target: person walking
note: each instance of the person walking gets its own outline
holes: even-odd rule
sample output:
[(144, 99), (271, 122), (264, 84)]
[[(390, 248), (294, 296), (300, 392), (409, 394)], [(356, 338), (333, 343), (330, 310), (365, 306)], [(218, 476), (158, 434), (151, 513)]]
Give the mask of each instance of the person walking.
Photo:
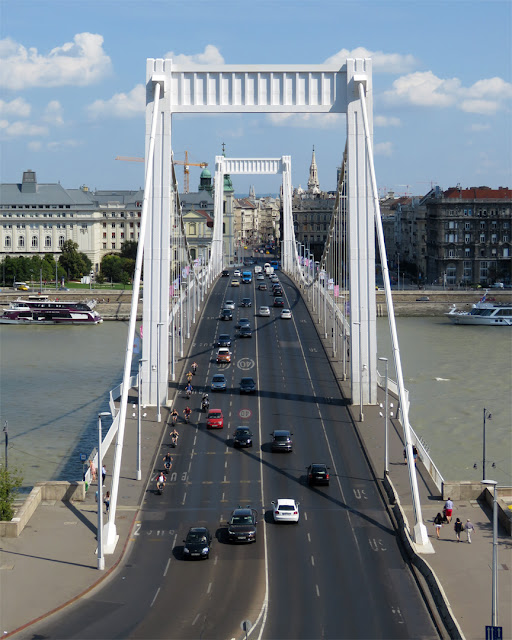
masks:
[(457, 543), (458, 542), (460, 542), (460, 535), (461, 533), (464, 529), (463, 525), (460, 519), (456, 517), (456, 520), (454, 524), (454, 530), (456, 534)]
[(471, 536), (473, 532), (474, 534), (475, 529), (473, 523), (472, 524), (469, 518), (468, 518), (466, 523), (465, 528), (467, 535), (467, 540), (471, 545)]
[(453, 510), (453, 502), (449, 496), (444, 506), (445, 514), (448, 523), (450, 523), (451, 522)]
[(102, 468), (102, 486), (106, 485), (105, 484), (105, 482), (106, 474), (107, 470), (105, 465), (103, 465)]
[(109, 513), (110, 501), (110, 491), (107, 491), (104, 499), (104, 503), (106, 508), (106, 511), (107, 515)]
[(443, 522), (443, 518), (442, 514), (438, 512), (438, 513), (435, 517), (433, 522), (436, 530), (436, 535), (437, 539), (440, 539), (440, 531), (442, 527)]

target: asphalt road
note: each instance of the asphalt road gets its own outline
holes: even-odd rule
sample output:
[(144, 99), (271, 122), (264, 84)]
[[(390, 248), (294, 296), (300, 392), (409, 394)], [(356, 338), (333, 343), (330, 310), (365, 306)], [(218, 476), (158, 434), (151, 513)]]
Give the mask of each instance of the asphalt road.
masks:
[[(39, 638), (241, 638), (244, 620), (256, 627), (251, 637), (274, 639), (347, 638), (434, 638), (438, 636), (398, 544), (314, 327), (295, 287), (280, 273), (292, 320), (280, 319), (280, 310), (271, 308), (271, 318), (255, 317), (259, 305), (272, 303), (272, 293), (256, 291), (255, 283), (230, 288), (231, 278), (221, 278), (213, 291), (198, 329), (190, 357), (200, 365), (193, 380), (194, 392), (189, 403), (194, 410), (190, 424), (179, 424), (180, 438), (164, 495), (157, 495), (151, 482), (129, 554), (123, 566), (106, 585), (36, 630)], [(226, 544), (226, 522), (233, 508), (250, 505), (259, 512), (258, 537), (255, 545)], [(203, 390), (208, 388), (213, 373), (224, 372), (229, 383), (226, 393), (210, 393), (211, 408), (221, 408), (226, 419), (223, 430), (207, 430), (199, 406)], [(207, 526), (215, 537), (208, 561), (182, 560), (183, 539), (190, 526)], [(289, 496), (300, 502), (300, 524), (273, 524), (270, 501)], [(304, 476), (310, 462), (324, 462), (330, 466), (331, 480), (329, 487), (308, 487)], [(271, 453), (269, 433), (276, 428), (289, 428), (293, 433), (293, 453)], [(217, 334), (229, 332), (234, 339), (232, 364), (215, 364)], [(218, 315), (224, 299), (253, 298), (253, 309), (236, 308), (233, 321), (219, 322)], [(253, 448), (235, 451), (229, 437), (238, 425), (250, 425), (255, 435)], [(249, 317), (255, 330), (251, 339), (235, 339), (235, 324), (238, 317)], [(240, 395), (238, 388), (243, 375), (253, 375), (258, 386), (255, 395)], [(169, 436), (165, 433), (157, 464), (169, 449)], [(176, 405), (180, 413), (187, 403), (181, 392)]]

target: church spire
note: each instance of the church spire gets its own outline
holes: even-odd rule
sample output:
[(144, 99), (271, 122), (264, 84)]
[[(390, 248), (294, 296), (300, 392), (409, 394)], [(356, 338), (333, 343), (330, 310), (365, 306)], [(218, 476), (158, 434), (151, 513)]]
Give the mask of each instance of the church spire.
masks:
[(319, 185), (317, 169), (314, 146), (313, 145), (312, 159), (310, 167), (308, 183), (308, 191), (314, 194), (320, 193), (320, 189)]

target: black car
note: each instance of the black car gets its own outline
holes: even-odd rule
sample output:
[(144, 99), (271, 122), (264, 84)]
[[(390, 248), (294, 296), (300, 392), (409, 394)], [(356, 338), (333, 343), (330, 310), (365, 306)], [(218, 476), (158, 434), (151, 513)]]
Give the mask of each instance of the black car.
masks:
[(271, 448), (273, 452), (292, 452), (293, 448), (293, 444), (291, 436), (294, 435), (288, 430), (283, 430), (279, 429), (274, 431), (270, 434), (272, 437), (272, 441)]
[(228, 540), (234, 542), (256, 542), (257, 512), (249, 506), (245, 508), (238, 508), (233, 511), (227, 524), (228, 528)]
[(283, 295), (283, 291), (281, 287), (275, 287), (273, 290), (273, 295), (276, 296), (281, 296)]
[(220, 319), (224, 321), (229, 321), (233, 319), (233, 313), (231, 309), (223, 309), (221, 312)]
[(222, 277), (229, 277), (230, 274), (228, 270), (223, 270), (222, 273)]
[(240, 305), (242, 307), (252, 307), (252, 302), (250, 298), (243, 298)]
[(244, 326), (249, 326), (250, 328), (250, 322), (248, 318), (240, 318), (236, 325), (236, 328), (241, 328)]
[(239, 329), (238, 336), (241, 338), (252, 338), (252, 330), (250, 326), (244, 325)]
[(253, 441), (253, 435), (251, 431), (248, 427), (242, 426), (238, 426), (233, 435), (233, 447), (252, 447)]
[(220, 334), (218, 338), (217, 345), (217, 346), (222, 347), (230, 347), (231, 345), (231, 339), (229, 334)]
[(240, 382), (240, 393), (254, 393), (256, 389), (256, 385), (254, 379), (251, 377), (243, 377)]
[(309, 485), (329, 485), (329, 467), (322, 463), (313, 463), (307, 467), (307, 480)]
[(276, 307), (284, 307), (284, 299), (281, 297), (275, 297), (274, 299), (273, 306)]
[(184, 539), (183, 556), (186, 559), (192, 558), (203, 559), (207, 559), (209, 556), (210, 548), (212, 537), (209, 531), (206, 527), (193, 527), (189, 529), (186, 539)]

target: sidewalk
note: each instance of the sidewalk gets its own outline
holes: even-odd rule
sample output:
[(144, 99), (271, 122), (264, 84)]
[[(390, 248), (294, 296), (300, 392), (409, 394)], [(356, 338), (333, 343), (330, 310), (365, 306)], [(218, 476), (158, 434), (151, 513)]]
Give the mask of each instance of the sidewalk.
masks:
[[(162, 423), (156, 424), (156, 408), (148, 408), (143, 422), (142, 481), (136, 482), (136, 418), (128, 411), (116, 524), (119, 538), (114, 554), (105, 556), (105, 571), (98, 571), (95, 554), (96, 542), (97, 507), (95, 500), (95, 485), (90, 486), (85, 502), (60, 502), (44, 503), (38, 508), (19, 538), (0, 538), (0, 632), (8, 637), (40, 618), (89, 592), (112, 573), (126, 550), (137, 515), (162, 437), (167, 431), (168, 410), (162, 410)], [(449, 638), (463, 637), (468, 640), (485, 638), (485, 628), (491, 620), (492, 512), (475, 501), (455, 503), (452, 524), (442, 527), (440, 540), (436, 539), (432, 520), (442, 509), (444, 502), (420, 461), (417, 467), (419, 489), (424, 521), (435, 553), (414, 557), (413, 562), (423, 575), (422, 581), (434, 584), (434, 599), (449, 629)], [(384, 421), (377, 406), (366, 406), (364, 412), (364, 422), (358, 423), (359, 407), (355, 406), (351, 414), (378, 483), (384, 493), (383, 473), (384, 465)], [(500, 529), (498, 541), (498, 625), (503, 626), (503, 639), (512, 638), (511, 604), (512, 600), (512, 539)], [(389, 439), (389, 479), (399, 499), (399, 503), (408, 523), (414, 523), (407, 466), (403, 462), (402, 432), (390, 420)], [(456, 542), (453, 523), (458, 516), (464, 524), (469, 517), (476, 528), (471, 546), (463, 532), (461, 544)], [(110, 472), (113, 466), (113, 445), (105, 456), (107, 471), (105, 491), (110, 489)], [(342, 381), (341, 362), (333, 361), (331, 365), (346, 396), (349, 383)], [(179, 380), (185, 360), (180, 359), (176, 373)], [(389, 509), (392, 518), (396, 520), (396, 507)], [(379, 401), (384, 402), (384, 392), (379, 389)]]

